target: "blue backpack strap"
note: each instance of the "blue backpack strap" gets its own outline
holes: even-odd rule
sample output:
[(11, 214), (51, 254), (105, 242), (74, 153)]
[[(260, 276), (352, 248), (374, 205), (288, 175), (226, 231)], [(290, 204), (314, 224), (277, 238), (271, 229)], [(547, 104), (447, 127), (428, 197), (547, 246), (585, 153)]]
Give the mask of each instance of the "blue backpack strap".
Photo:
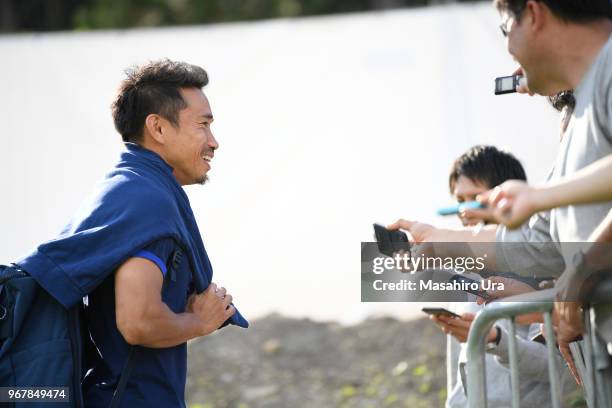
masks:
[[(138, 346), (131, 346), (116, 389), (113, 395), (109, 408), (118, 408), (122, 395), (125, 390), (129, 378), (134, 365), (135, 355), (140, 347)], [(179, 245), (178, 244), (168, 262), (169, 263), (168, 272), (164, 277), (163, 290), (167, 285), (168, 280), (175, 281), (176, 279), (176, 275), (182, 259), (183, 253)]]

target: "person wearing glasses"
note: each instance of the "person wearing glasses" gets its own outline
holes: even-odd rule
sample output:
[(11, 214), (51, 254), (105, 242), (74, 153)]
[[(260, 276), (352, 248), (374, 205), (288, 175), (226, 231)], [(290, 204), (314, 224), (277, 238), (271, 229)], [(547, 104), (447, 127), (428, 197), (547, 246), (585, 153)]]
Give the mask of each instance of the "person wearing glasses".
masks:
[[(501, 30), (507, 39), (507, 50), (520, 66), (517, 72), (525, 76), (525, 85), (518, 88), (519, 92), (549, 96), (568, 89), (574, 90), (575, 108), (569, 119), (548, 181), (553, 183), (575, 173), (612, 153), (612, 3), (608, 0), (571, 1), (567, 0), (493, 0), (502, 18)], [(481, 231), (466, 238), (455, 233), (454, 241), (495, 241), (499, 243), (514, 243), (514, 245), (497, 245), (495, 256), (488, 259), (492, 269), (521, 272), (532, 271), (549, 274), (545, 271), (547, 262), (558, 259), (563, 266), (560, 271), (576, 269), (583, 250), (588, 247), (590, 237), (612, 209), (612, 201), (582, 205), (571, 205), (537, 214), (515, 231), (503, 226)], [(388, 228), (393, 229), (401, 228), (411, 232), (416, 229), (414, 222), (399, 220)], [(545, 256), (538, 249), (538, 242), (550, 242), (549, 249), (558, 248), (558, 253)], [(430, 228), (426, 234), (421, 233), (421, 242), (436, 241), (435, 230)], [(562, 244), (571, 242), (580, 244), (568, 246)], [(559, 315), (560, 302), (556, 307)], [(532, 239), (535, 233), (539, 240)], [(545, 222), (535, 223), (538, 219)], [(557, 271), (556, 265), (551, 271)]]

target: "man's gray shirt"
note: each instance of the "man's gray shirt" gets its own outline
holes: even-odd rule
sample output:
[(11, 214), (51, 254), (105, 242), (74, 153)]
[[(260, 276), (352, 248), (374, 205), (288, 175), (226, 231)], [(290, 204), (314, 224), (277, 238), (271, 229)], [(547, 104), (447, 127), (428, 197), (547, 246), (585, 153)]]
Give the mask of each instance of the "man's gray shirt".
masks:
[[(565, 264), (569, 264), (580, 246), (575, 244), (565, 245), (566, 243), (586, 242), (591, 234), (612, 208), (612, 201), (599, 204), (575, 205), (557, 208), (543, 214), (537, 214), (521, 228), (512, 231), (502, 226), (497, 229), (497, 262), (499, 270), (509, 270), (517, 273), (533, 275), (537, 265), (541, 276), (556, 270), (555, 276), (564, 270), (558, 266), (560, 253)], [(555, 181), (572, 174), (594, 162), (612, 153), (612, 35), (606, 43), (574, 92), (576, 105), (567, 129), (564, 134), (554, 166), (548, 180)], [(524, 243), (524, 245), (504, 245), (509, 242)], [(548, 245), (534, 245), (548, 242)]]

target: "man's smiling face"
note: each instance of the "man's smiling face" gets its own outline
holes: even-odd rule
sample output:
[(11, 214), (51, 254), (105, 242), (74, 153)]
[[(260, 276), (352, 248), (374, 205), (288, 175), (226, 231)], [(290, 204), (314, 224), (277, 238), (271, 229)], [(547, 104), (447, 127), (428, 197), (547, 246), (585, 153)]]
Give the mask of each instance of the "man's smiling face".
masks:
[(198, 184), (204, 184), (208, 179), (207, 174), (211, 167), (211, 161), (214, 156), (214, 152), (219, 146), (211, 130), (211, 125), (213, 121), (213, 116), (208, 100), (202, 91), (196, 88), (181, 88), (180, 93), (187, 106), (179, 112), (178, 125), (172, 128), (166, 146), (164, 156), (169, 165), (173, 167), (173, 174), (181, 185)]
[(524, 7), (517, 16), (510, 10), (501, 10), (501, 27), (507, 42), (507, 51), (521, 67), (530, 91), (542, 95), (551, 95), (565, 88), (559, 88), (559, 84), (555, 80), (558, 64), (554, 55), (554, 43), (552, 39), (555, 33), (552, 22), (553, 18), (552, 14), (546, 6), (535, 0), (527, 0)]

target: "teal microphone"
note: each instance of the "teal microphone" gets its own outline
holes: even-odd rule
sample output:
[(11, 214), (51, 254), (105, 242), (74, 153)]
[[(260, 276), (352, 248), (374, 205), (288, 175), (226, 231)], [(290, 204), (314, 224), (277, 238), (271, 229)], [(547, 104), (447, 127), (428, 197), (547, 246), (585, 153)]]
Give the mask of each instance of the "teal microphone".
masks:
[(443, 216), (451, 215), (455, 215), (460, 213), (464, 210), (469, 209), (483, 209), (487, 207), (485, 205), (477, 201), (468, 201), (470, 202), (465, 202), (455, 205), (441, 208), (437, 210), (437, 214)]

